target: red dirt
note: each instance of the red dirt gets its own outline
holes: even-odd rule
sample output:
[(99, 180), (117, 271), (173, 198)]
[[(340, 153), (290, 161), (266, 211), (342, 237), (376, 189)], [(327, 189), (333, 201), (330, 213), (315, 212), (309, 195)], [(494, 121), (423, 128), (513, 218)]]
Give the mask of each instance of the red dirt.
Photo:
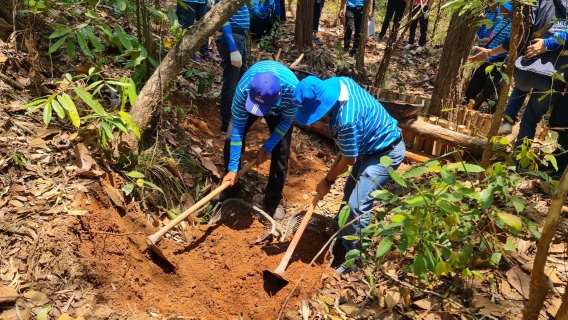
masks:
[[(177, 268), (173, 271), (161, 268), (147, 252), (141, 253), (145, 235), (156, 231), (148, 224), (141, 224), (145, 217), (138, 211), (129, 212), (122, 218), (114, 209), (104, 209), (106, 200), (97, 192), (99, 199), (88, 206), (93, 214), (82, 217), (82, 230), (76, 230), (81, 241), (78, 254), (87, 261), (87, 273), (101, 291), (100, 298), (116, 311), (127, 311), (132, 308), (135, 312), (150, 311), (165, 314), (177, 313), (202, 319), (233, 319), (240, 314), (246, 319), (274, 319), (288, 294), (309, 263), (327, 240), (318, 235), (307, 233), (302, 237), (286, 271), (290, 283), (278, 292), (272, 281), (263, 280), (263, 271), (276, 269), (289, 243), (254, 245), (255, 240), (266, 232), (261, 224), (251, 217), (230, 218), (216, 225), (190, 230), (194, 241), (186, 246), (181, 246), (166, 238), (160, 240), (159, 247)], [(321, 284), (322, 274), (333, 271), (326, 268), (327, 262), (321, 256), (311, 269), (286, 308), (297, 311), (303, 298), (311, 298)], [(123, 236), (108, 235), (100, 231), (126, 234)], [(127, 234), (136, 230), (144, 234)]]

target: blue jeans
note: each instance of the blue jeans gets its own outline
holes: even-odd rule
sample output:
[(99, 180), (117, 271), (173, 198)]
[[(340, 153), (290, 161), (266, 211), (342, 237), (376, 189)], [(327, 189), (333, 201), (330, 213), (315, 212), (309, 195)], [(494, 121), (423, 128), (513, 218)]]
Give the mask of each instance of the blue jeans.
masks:
[(225, 131), (227, 130), (231, 119), (231, 110), (232, 102), (238, 82), (248, 69), (247, 62), (247, 55), (246, 36), (239, 34), (233, 33), (234, 41), (242, 57), (242, 64), (241, 68), (236, 68), (231, 64), (230, 53), (227, 42), (223, 36), (217, 36), (215, 41), (220, 56), (222, 60), (221, 65), (223, 69), (223, 77), (220, 98), (220, 105), (222, 121), (221, 129)]
[[(194, 25), (195, 21), (199, 21), (205, 16), (208, 11), (207, 5), (205, 3), (183, 2), (187, 6), (187, 10), (178, 3), (177, 5), (176, 12), (181, 28), (184, 30)], [(205, 43), (200, 49), (200, 53), (204, 54), (208, 53), (209, 49), (208, 44), (208, 39)]]
[[(349, 205), (350, 210), (347, 223), (361, 215), (365, 215), (360, 220), (345, 228), (342, 232), (341, 236), (352, 235), (358, 235), (360, 231), (369, 225), (371, 216), (370, 212), (372, 208), (375, 199), (369, 195), (370, 193), (383, 187), (389, 181), (390, 177), (388, 170), (396, 170), (403, 160), (405, 152), (405, 146), (404, 141), (400, 141), (399, 143), (382, 152), (370, 155), (359, 155), (345, 184), (343, 201)], [(350, 241), (342, 238), (342, 243), (348, 251), (355, 248), (360, 247), (359, 240)], [(388, 169), (381, 165), (380, 160), (381, 156), (389, 156), (392, 160), (392, 164)], [(339, 217), (339, 213), (335, 218), (336, 222)]]
[[(524, 103), (526, 98), (531, 92), (523, 92), (515, 85), (512, 91), (510, 96), (504, 114), (505, 112), (504, 122), (514, 124), (517, 120), (517, 116)], [(509, 118), (512, 120), (510, 122)]]
[[(523, 98), (519, 94), (523, 95), (527, 93), (532, 89), (533, 91), (530, 96), (528, 104), (524, 113), (521, 119), (519, 133), (517, 137), (516, 146), (522, 145), (524, 138), (534, 139), (536, 128), (542, 117), (549, 109), (559, 97), (564, 87), (564, 83), (559, 80), (553, 81), (551, 77), (527, 72), (519, 69), (515, 69), (514, 77), (515, 81), (515, 88), (513, 92), (515, 95), (512, 108), (521, 108), (517, 106), (523, 104), (518, 102)], [(553, 93), (546, 93), (552, 89)], [(509, 109), (509, 104), (506, 108)]]

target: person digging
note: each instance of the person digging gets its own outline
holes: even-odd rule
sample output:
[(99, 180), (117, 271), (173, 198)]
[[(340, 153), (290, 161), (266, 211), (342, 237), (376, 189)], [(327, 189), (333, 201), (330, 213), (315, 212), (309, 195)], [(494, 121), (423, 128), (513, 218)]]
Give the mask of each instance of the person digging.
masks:
[(237, 172), (241, 166), (240, 162), (241, 154), (245, 149), (245, 138), (249, 129), (259, 117), (264, 117), (271, 135), (261, 148), (257, 152), (257, 166), (266, 161), (271, 153), (272, 156), (268, 180), (263, 203), (265, 211), (276, 220), (282, 220), (285, 215), (285, 211), (280, 203), (288, 169), (292, 132), (292, 122), (297, 106), (293, 99), (292, 95), (298, 82), (297, 78), (293, 72), (281, 63), (270, 61), (262, 61), (252, 66), (243, 76), (237, 86), (231, 109), (232, 115), (225, 140), (224, 151), (224, 158), (226, 174), (222, 182), (231, 181), (231, 186), (212, 199), (213, 203), (236, 197), (240, 189), (240, 184), (237, 180)]
[[(340, 236), (358, 235), (362, 229), (369, 225), (374, 198), (369, 195), (372, 191), (382, 188), (390, 179), (388, 170), (397, 168), (404, 158), (405, 146), (396, 120), (392, 118), (377, 100), (350, 78), (342, 77), (334, 77), (323, 81), (311, 75), (300, 82), (294, 92), (294, 100), (299, 104), (295, 116), (297, 122), (302, 125), (310, 125), (327, 114), (330, 115), (329, 130), (341, 153), (341, 159), (324, 177), (318, 184), (316, 189), (321, 199), (329, 192), (337, 177), (348, 170), (348, 166), (353, 165), (352, 170), (345, 184), (343, 200), (349, 207), (348, 223), (363, 214), (361, 219), (344, 229)], [(361, 248), (359, 241), (342, 239), (343, 244), (347, 250)], [(344, 263), (335, 271), (340, 274), (356, 270), (356, 266), (349, 267)], [(380, 160), (384, 155), (392, 158), (392, 165), (384, 167)], [(339, 214), (334, 219), (338, 220)]]

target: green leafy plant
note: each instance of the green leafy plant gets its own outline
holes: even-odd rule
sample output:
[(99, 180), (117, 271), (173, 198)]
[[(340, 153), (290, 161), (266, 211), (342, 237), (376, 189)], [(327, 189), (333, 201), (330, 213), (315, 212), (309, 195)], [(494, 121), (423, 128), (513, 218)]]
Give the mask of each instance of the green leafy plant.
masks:
[[(128, 101), (133, 105), (137, 97), (136, 88), (132, 79), (122, 78), (118, 81), (111, 79), (98, 80), (86, 85), (96, 74), (93, 67), (87, 75), (72, 76), (68, 73), (59, 83), (61, 88), (58, 92), (37, 99), (23, 106), (28, 109), (28, 114), (42, 108), (44, 124), (49, 125), (52, 120), (53, 112), (62, 120), (68, 119), (75, 127), (80, 128), (82, 121), (98, 126), (99, 139), (101, 146), (106, 147), (108, 141), (114, 139), (113, 131), (114, 127), (124, 133), (131, 131), (140, 138), (140, 132), (136, 124), (130, 115), (124, 111)], [(115, 92), (120, 91), (121, 103), (120, 109), (112, 112), (107, 111), (95, 97), (105, 87)], [(81, 102), (80, 106), (85, 106), (89, 108), (78, 108), (76, 102)]]
[[(199, 82), (198, 83), (198, 87), (197, 94), (204, 94), (206, 90), (207, 87), (211, 87), (213, 81), (214, 75), (211, 73), (203, 73), (197, 69), (193, 68), (187, 72), (184, 77), (187, 79), (197, 78)], [(190, 96), (194, 99), (196, 99), (196, 96), (190, 90)]]
[[(406, 266), (405, 271), (413, 274), (419, 279), (430, 281), (444, 274), (458, 271), (463, 277), (481, 276), (475, 269), (476, 265), (472, 261), (486, 261), (486, 266), (497, 265), (504, 254), (513, 247), (512, 237), (540, 237), (536, 225), (530, 220), (519, 215), (524, 210), (525, 202), (517, 193), (517, 187), (522, 178), (516, 171), (516, 167), (497, 162), (486, 170), (474, 164), (460, 162), (442, 165), (436, 160), (409, 169), (402, 173), (389, 169), (389, 176), (399, 185), (413, 191), (404, 196), (399, 196), (386, 189), (373, 191), (370, 195), (380, 201), (380, 208), (374, 212), (375, 220), (358, 235), (344, 236), (348, 240), (360, 240), (362, 252), (357, 249), (348, 252), (346, 258), (348, 264), (354, 262), (356, 257), (362, 257), (364, 262), (371, 262), (371, 257), (366, 253), (375, 238), (380, 238), (375, 251), (375, 258), (380, 260), (395, 247), (397, 252), (404, 254), (411, 251), (406, 257), (414, 259), (412, 263)], [(349, 210), (348, 206), (344, 206), (339, 215), (339, 226), (345, 225)], [(380, 162), (386, 167), (393, 163), (389, 157), (383, 157)], [(503, 245), (496, 236), (506, 236), (509, 240)], [(487, 176), (483, 181), (478, 181), (477, 176), (481, 172)], [(421, 183), (414, 183), (418, 178)]]
[(42, 13), (43, 11), (46, 7), (44, 2), (40, 0), (25, 0), (23, 1), (24, 7), (27, 9), (23, 9), (18, 12), (23, 13), (30, 13), (35, 14)]

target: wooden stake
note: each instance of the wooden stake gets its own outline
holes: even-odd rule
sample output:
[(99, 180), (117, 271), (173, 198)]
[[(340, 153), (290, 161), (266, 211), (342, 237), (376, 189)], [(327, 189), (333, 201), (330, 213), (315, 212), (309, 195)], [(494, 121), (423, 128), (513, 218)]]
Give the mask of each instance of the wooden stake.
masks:
[(279, 60), (280, 54), (281, 56), (282, 48), (279, 48), (275, 58), (275, 62), (276, 61), (278, 62)]
[(290, 66), (290, 68), (294, 68), (295, 67), (301, 62), (304, 57), (304, 53), (302, 53), (297, 60), (294, 61)]
[[(436, 144), (435, 155), (437, 155), (438, 156), (443, 154), (446, 153), (447, 147), (447, 145), (443, 143), (438, 143), (438, 140)], [(439, 119), (438, 121), (438, 125), (443, 128), (448, 128), (449, 123), (448, 120), (443, 119)]]

